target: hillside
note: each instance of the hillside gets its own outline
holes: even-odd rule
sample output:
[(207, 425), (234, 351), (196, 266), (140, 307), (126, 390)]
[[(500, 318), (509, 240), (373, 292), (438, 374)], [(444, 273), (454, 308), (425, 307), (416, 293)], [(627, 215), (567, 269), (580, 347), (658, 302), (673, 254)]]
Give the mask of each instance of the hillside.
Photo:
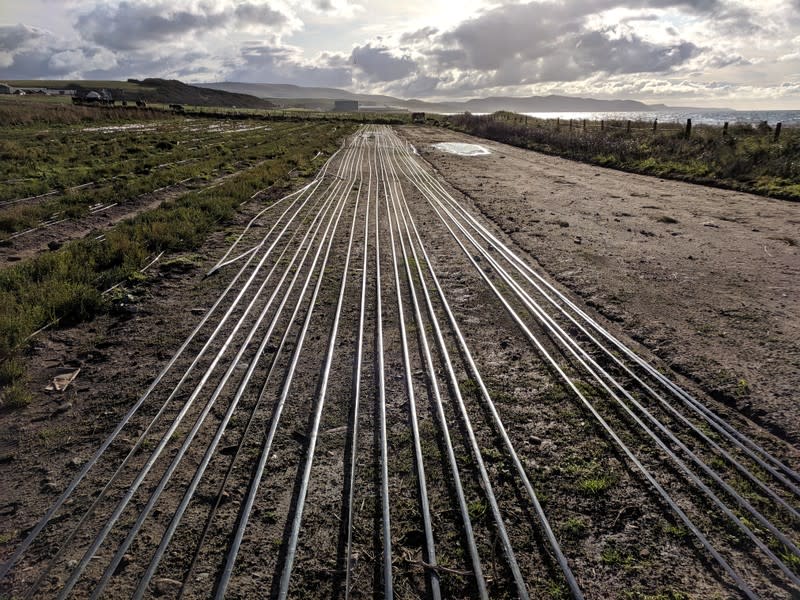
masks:
[(555, 95), (522, 97), (499, 97), (479, 98), (463, 101), (431, 102), (413, 99), (408, 100), (384, 95), (360, 94), (336, 88), (307, 87), (285, 84), (261, 84), (233, 82), (198, 84), (202, 88), (250, 94), (262, 98), (267, 98), (279, 105), (322, 109), (331, 108), (334, 100), (357, 100), (362, 104), (393, 107), (430, 112), (493, 112), (501, 110), (520, 112), (547, 112), (570, 111), (580, 112), (611, 111), (641, 111), (666, 109), (666, 105), (648, 105), (638, 101), (628, 100), (602, 100)]
[(142, 80), (130, 79), (126, 81), (64, 80), (41, 80), (7, 81), (12, 87), (35, 88), (41, 87), (49, 88), (75, 89), (81, 94), (92, 90), (107, 89), (116, 100), (134, 101), (139, 99), (155, 103), (174, 103), (198, 106), (231, 107), (263, 109), (272, 108), (276, 105), (264, 99), (246, 94), (189, 85), (177, 80), (169, 80), (154, 78), (149, 78)]

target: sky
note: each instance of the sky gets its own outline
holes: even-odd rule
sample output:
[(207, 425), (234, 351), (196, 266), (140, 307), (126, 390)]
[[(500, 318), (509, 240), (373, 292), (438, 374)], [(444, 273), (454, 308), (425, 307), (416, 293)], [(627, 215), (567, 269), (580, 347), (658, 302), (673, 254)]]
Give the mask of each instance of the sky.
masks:
[(174, 78), (187, 82), (240, 81), (330, 87), (410, 98), (441, 100), (505, 95), (516, 96), (556, 94), (607, 99), (630, 99), (678, 106), (800, 110), (800, 0), (537, 0), (533, 1), (437, 0), (147, 0), (0, 0), (0, 81), (18, 79), (118, 79), (154, 77)]

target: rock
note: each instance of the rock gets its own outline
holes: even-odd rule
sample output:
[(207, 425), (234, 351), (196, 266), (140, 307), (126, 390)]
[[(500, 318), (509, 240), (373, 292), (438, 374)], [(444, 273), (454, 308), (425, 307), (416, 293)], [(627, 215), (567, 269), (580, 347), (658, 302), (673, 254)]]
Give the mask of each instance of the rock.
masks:
[(160, 578), (155, 581), (155, 589), (156, 595), (161, 596), (167, 595), (176, 596), (182, 586), (181, 582), (173, 579), (165, 578)]

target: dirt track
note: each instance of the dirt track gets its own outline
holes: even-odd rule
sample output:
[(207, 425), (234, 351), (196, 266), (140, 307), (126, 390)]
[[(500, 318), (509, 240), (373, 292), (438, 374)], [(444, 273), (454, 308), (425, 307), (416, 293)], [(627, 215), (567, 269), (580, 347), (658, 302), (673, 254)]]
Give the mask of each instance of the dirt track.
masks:
[[(401, 131), (452, 186), (467, 195), (477, 208), (549, 274), (633, 339), (665, 361), (670, 368), (698, 383), (708, 393), (796, 446), (800, 443), (800, 408), (796, 392), (800, 381), (800, 226), (800, 204), (763, 197), (648, 177), (577, 163), (439, 129), (413, 127)], [(446, 141), (467, 141), (491, 149), (491, 155), (462, 157), (435, 150), (430, 144)]]
[[(798, 248), (770, 237), (792, 239), (785, 220), (800, 218), (795, 206), (596, 169), (484, 142), (493, 155), (465, 158), (434, 153), (427, 145), (458, 135), (410, 127), (401, 131), (439, 171), (454, 204), (437, 203), (429, 170), (384, 129), (353, 139), (322, 182), (339, 194), (311, 198), (259, 274), (249, 268), (263, 292), (236, 284), (254, 308), (216, 372), (210, 366), (222, 338), (218, 339), (146, 437), (139, 439), (218, 320), (218, 312), (42, 533), (3, 585), (21, 594), (41, 576), (39, 597), (54, 597), (79, 567), (86, 549), (163, 438), (165, 450), (73, 588), (77, 597), (89, 595), (141, 512), (216, 383), (222, 395), (111, 578), (106, 593), (127, 597), (136, 589), (245, 373), (254, 373), (148, 589), (150, 594), (175, 596), (183, 582), (187, 597), (206, 597), (218, 589), (229, 548), (283, 392), (286, 398), (227, 591), (229, 597), (277, 596), (304, 481), (302, 474), (311, 444), (317, 443), (289, 589), (291, 597), (345, 597), (349, 477), (353, 475), (351, 597), (380, 597), (388, 564), (397, 598), (430, 597), (438, 581), (443, 597), (476, 597), (481, 590), (466, 533), (470, 528), (489, 597), (562, 597), (570, 594), (565, 577), (465, 354), (468, 347), (580, 588), (588, 598), (686, 594), (697, 598), (737, 596), (736, 586), (572, 391), (591, 401), (653, 476), (749, 585), (766, 598), (791, 594), (786, 578), (752, 545), (580, 368), (577, 360), (527, 309), (493, 263), (508, 249), (550, 275), (606, 326), (698, 398), (796, 470), (797, 409), (780, 394), (796, 385), (798, 349), (793, 336)], [(203, 279), (228, 246), (221, 233), (197, 256), (162, 266), (152, 282), (120, 298), (115, 315), (44, 337), (29, 357), (39, 391), (60, 366), (83, 367), (78, 381), (65, 395), (42, 396), (26, 410), (3, 416), (3, 542), (3, 558), (8, 557), (189, 334), (247, 258)], [(798, 524), (751, 487), (702, 442), (651, 401), (651, 410), (796, 542)], [(773, 264), (724, 265), (754, 251), (740, 224), (709, 215), (717, 193), (737, 204), (729, 213), (757, 230)], [(469, 247), (467, 233), (447, 229), (470, 221), (440, 217), (435, 207), (460, 205), (470, 214), (485, 215), (498, 240)], [(276, 328), (261, 352), (242, 342), (257, 310), (270, 305)], [(288, 202), (257, 218), (232, 256), (261, 240)], [(70, 543), (63, 542), (128, 453), (129, 463)], [(739, 370), (740, 362), (783, 357), (770, 379)], [(705, 387), (789, 441), (783, 443), (703, 393)], [(474, 450), (481, 456), (513, 554), (507, 551)], [(759, 307), (745, 329), (725, 325), (742, 302)], [(435, 272), (465, 339), (462, 347), (435, 289)], [(598, 362), (604, 359), (566, 318), (553, 316)], [(195, 388), (203, 393), (173, 434), (168, 427)], [(543, 344), (538, 351), (499, 300), (501, 295)], [(421, 244), (402, 227), (403, 197), (420, 231)], [(731, 373), (727, 380), (709, 380), (708, 354)], [(382, 499), (389, 505), (391, 560), (386, 559)], [(764, 287), (785, 285), (786, 301), (765, 302)], [(431, 530), (427, 533), (420, 495), (424, 487), (430, 503)], [(332, 341), (343, 273), (347, 272), (337, 337)], [(575, 384), (570, 389), (543, 357), (545, 351)], [(355, 365), (361, 365), (359, 414), (354, 414)], [(338, 205), (342, 216), (326, 239), (321, 231)], [(230, 229), (237, 234), (260, 207), (252, 206)], [(778, 341), (761, 346), (753, 333), (769, 330)], [(381, 412), (386, 411), (386, 461), (382, 457)], [(725, 448), (729, 444), (690, 413), (686, 413)], [(444, 414), (453, 446), (450, 456), (439, 415)], [(457, 381), (450, 380), (443, 346), (448, 348)], [(328, 239), (332, 249), (325, 274), (319, 275)], [(770, 479), (791, 507), (798, 500)], [(325, 379), (325, 356), (332, 348), (331, 376)], [(425, 307), (423, 281), (431, 292), (432, 312)], [(349, 468), (354, 437), (358, 441), (354, 472)], [(456, 480), (462, 484), (466, 507), (459, 506)], [(515, 585), (512, 562), (519, 566), (522, 587)], [(709, 197), (685, 201), (688, 189)], [(352, 260), (345, 264), (352, 223)], [(443, 329), (444, 345), (437, 343), (436, 323)], [(699, 382), (684, 381), (668, 364)], [(426, 472), (422, 486), (416, 451)], [(735, 249), (720, 254), (736, 234)], [(313, 411), (326, 399), (317, 424)], [(726, 336), (707, 337), (720, 325)], [(614, 373), (627, 390), (632, 380)], [(717, 284), (698, 277), (715, 272)], [(48, 560), (65, 547), (50, 571)], [(643, 387), (629, 388), (644, 402)], [(319, 236), (303, 239), (319, 223)], [(205, 389), (200, 376), (214, 371)], [(292, 253), (305, 257), (292, 268)], [(428, 365), (423, 340), (432, 347)], [(424, 549), (433, 540), (436, 558)], [(286, 298), (284, 313), (274, 307)]]

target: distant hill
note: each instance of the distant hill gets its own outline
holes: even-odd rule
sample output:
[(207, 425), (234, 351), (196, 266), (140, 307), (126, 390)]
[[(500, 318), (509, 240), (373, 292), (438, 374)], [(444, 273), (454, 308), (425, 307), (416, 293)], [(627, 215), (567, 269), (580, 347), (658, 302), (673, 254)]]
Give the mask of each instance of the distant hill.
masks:
[(133, 101), (140, 99), (154, 103), (170, 103), (200, 106), (252, 108), (261, 109), (274, 108), (274, 104), (262, 98), (242, 93), (233, 93), (222, 90), (203, 88), (186, 84), (177, 80), (169, 80), (154, 78), (149, 78), (142, 80), (130, 79), (126, 81), (52, 80), (7, 81), (12, 87), (34, 88), (75, 89), (79, 95), (94, 90), (107, 89), (115, 100), (124, 100)]
[(662, 104), (650, 105), (632, 100), (602, 100), (555, 95), (522, 97), (495, 97), (471, 99), (466, 101), (430, 102), (413, 99), (408, 100), (382, 95), (359, 94), (336, 88), (307, 87), (284, 84), (261, 84), (230, 82), (197, 84), (204, 88), (249, 94), (262, 98), (268, 98), (277, 104), (288, 107), (327, 109), (332, 107), (334, 100), (357, 100), (363, 105), (395, 107), (410, 110), (433, 112), (493, 112), (501, 110), (520, 112), (579, 112), (664, 110), (669, 108)]

